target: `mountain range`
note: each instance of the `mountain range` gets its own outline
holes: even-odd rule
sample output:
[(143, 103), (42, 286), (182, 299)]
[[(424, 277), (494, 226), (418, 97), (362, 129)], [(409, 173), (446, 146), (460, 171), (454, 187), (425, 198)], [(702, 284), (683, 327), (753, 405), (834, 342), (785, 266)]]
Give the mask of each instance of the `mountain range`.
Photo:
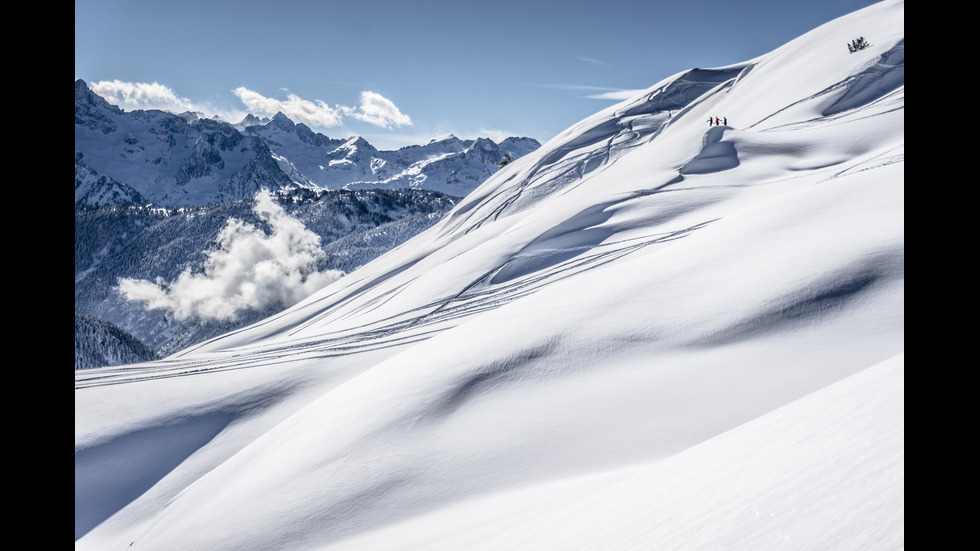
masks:
[(332, 139), (293, 122), (281, 113), (267, 121), (250, 115), (236, 125), (190, 113), (179, 115), (157, 110), (122, 111), (93, 92), (83, 80), (75, 81), (75, 205), (154, 205), (159, 207), (204, 206), (251, 198), (261, 189), (303, 188), (311, 190), (370, 189), (428, 189), (459, 197), (468, 193), (496, 171), (504, 154), (516, 159), (541, 146), (534, 138), (507, 138), (498, 144), (487, 138), (463, 140), (451, 135), (422, 145), (405, 147), (394, 151), (379, 151), (362, 138)]
[[(451, 206), (497, 170), (505, 154), (515, 160), (541, 146), (532, 138), (509, 138), (498, 144), (486, 138), (464, 140), (451, 136), (393, 151), (379, 151), (361, 138), (331, 139), (281, 115), (265, 120), (250, 116), (235, 125), (190, 113), (176, 114), (153, 110), (125, 112), (92, 92), (83, 80), (75, 82), (75, 250), (76, 369), (156, 358), (267, 316), (284, 307), (283, 303), (242, 311), (232, 319), (180, 319), (121, 296), (118, 287), (120, 278), (172, 281), (187, 270), (200, 272), (221, 231), (232, 220), (260, 223), (252, 210), (257, 192), (271, 189), (284, 209), (320, 238), (324, 253), (316, 269), (351, 271), (432, 224)], [(85, 330), (95, 320), (115, 326), (108, 332)]]
[(285, 310), (154, 361), (75, 371), (75, 550), (429, 550), (652, 549), (665, 550), (904, 549), (904, 1), (885, 0), (818, 27), (764, 55), (725, 67), (695, 68), (652, 80), (651, 87), (574, 125), (539, 148), (496, 171), (431, 226)]

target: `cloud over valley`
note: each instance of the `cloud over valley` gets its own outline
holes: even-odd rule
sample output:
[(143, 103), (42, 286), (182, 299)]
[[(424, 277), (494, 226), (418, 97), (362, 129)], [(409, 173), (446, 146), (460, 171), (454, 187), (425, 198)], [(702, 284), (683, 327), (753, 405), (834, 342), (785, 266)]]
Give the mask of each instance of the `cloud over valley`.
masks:
[(129, 300), (143, 303), (149, 309), (163, 310), (177, 319), (233, 320), (245, 310), (261, 310), (272, 307), (289, 307), (343, 276), (342, 272), (331, 270), (318, 271), (318, 264), (323, 255), (319, 236), (307, 229), (301, 222), (290, 216), (273, 201), (268, 191), (262, 191), (255, 199), (254, 212), (270, 229), (269, 234), (257, 227), (237, 219), (229, 219), (217, 239), (217, 248), (208, 255), (202, 273), (187, 269), (172, 282), (139, 280), (126, 278), (119, 279), (119, 292)]

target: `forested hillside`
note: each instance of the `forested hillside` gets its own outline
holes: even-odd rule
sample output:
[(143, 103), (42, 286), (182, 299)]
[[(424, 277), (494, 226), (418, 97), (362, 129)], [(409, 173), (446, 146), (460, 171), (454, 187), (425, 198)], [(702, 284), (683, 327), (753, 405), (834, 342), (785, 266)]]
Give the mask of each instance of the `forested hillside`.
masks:
[[(252, 199), (212, 206), (188, 208), (164, 208), (116, 206), (94, 207), (75, 205), (75, 312), (111, 323), (120, 332), (130, 335), (158, 354), (164, 355), (271, 315), (285, 306), (243, 311), (234, 320), (176, 319), (165, 311), (149, 310), (142, 304), (128, 300), (120, 294), (118, 287), (121, 278), (171, 282), (186, 271), (200, 273), (209, 254), (220, 246), (216, 240), (229, 220), (237, 220), (265, 231), (271, 231), (254, 213)], [(323, 255), (316, 269), (349, 272), (436, 223), (459, 199), (428, 190), (369, 190), (314, 193), (302, 188), (276, 194), (276, 202), (309, 230), (320, 237)], [(94, 344), (85, 342), (88, 336), (76, 334), (76, 349), (95, 348)], [(91, 359), (80, 359), (76, 354), (76, 369), (90, 366)]]

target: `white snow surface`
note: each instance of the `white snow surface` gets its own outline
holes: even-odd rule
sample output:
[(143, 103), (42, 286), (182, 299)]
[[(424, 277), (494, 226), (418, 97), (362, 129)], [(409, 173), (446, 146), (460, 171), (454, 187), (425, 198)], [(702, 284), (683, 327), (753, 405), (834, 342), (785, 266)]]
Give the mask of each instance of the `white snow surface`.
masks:
[[(821, 26), (769, 54), (731, 67), (693, 70), (666, 78), (639, 96), (588, 118), (489, 178), (436, 226), (279, 315), (153, 363), (75, 371), (75, 550), (197, 550), (904, 549), (904, 1), (887, 0)], [(846, 44), (861, 35), (872, 45), (852, 54)], [(716, 115), (729, 124), (708, 127)]]

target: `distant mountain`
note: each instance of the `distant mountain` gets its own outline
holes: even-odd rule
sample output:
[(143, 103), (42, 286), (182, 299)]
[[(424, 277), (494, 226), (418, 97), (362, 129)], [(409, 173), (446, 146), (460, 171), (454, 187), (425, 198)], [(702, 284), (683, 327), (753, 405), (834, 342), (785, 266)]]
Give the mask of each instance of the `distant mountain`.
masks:
[(261, 139), (244, 135), (229, 124), (208, 119), (197, 119), (189, 122), (180, 116), (155, 110), (125, 112), (107, 102), (88, 88), (84, 81), (75, 82), (75, 160), (76, 166), (75, 203), (89, 205), (151, 203), (162, 206), (190, 206), (216, 204), (250, 197), (263, 188), (277, 189), (293, 185), (294, 181), (280, 169), (272, 153)]
[(235, 125), (192, 113), (172, 114), (156, 110), (123, 111), (91, 91), (83, 80), (75, 82), (75, 204), (97, 205), (150, 203), (164, 207), (210, 205), (252, 197), (259, 189), (303, 188), (320, 190), (383, 188), (387, 189), (410, 188), (433, 190), (459, 197), (465, 196), (497, 170), (505, 153), (515, 160), (541, 147), (533, 138), (509, 138), (498, 144), (486, 138), (462, 140), (452, 136), (423, 145), (406, 147), (393, 151), (380, 151), (362, 138), (333, 139), (296, 124), (281, 113), (268, 120), (250, 115)]
[(487, 138), (463, 140), (451, 135), (440, 139), (435, 139), (424, 145), (409, 146), (393, 151), (381, 151), (359, 136), (344, 140), (335, 140), (313, 132), (303, 124), (295, 124), (280, 112), (268, 124), (247, 126), (244, 131), (245, 135), (260, 136), (276, 155), (284, 172), (307, 178), (302, 182), (326, 189), (415, 188), (435, 190), (454, 196), (464, 196), (497, 171), (501, 158), (508, 153), (514, 160), (540, 148), (540, 143), (531, 138), (508, 138), (498, 144)]
[(75, 169), (75, 203), (86, 205), (141, 205), (150, 202), (134, 188), (105, 175), (101, 175), (87, 166), (80, 156), (76, 154)]
[[(268, 120), (249, 115), (235, 125), (191, 112), (173, 114), (156, 110), (125, 112), (91, 91), (82, 79), (75, 82), (75, 311), (100, 320), (132, 335), (162, 355), (271, 315), (275, 310), (251, 311), (227, 322), (181, 321), (122, 298), (117, 289), (119, 278), (171, 281), (184, 271), (199, 272), (222, 227), (232, 218), (256, 223), (250, 204), (259, 189), (272, 189), (287, 210), (320, 238), (325, 253), (321, 268), (350, 272), (432, 225), (455, 203), (499, 169), (500, 160), (506, 153), (515, 160), (541, 146), (531, 138), (509, 138), (498, 144), (489, 139), (461, 140), (453, 136), (393, 151), (379, 151), (362, 138), (331, 139), (289, 119), (281, 113)], [(93, 366), (93, 359), (76, 356), (76, 368)]]

